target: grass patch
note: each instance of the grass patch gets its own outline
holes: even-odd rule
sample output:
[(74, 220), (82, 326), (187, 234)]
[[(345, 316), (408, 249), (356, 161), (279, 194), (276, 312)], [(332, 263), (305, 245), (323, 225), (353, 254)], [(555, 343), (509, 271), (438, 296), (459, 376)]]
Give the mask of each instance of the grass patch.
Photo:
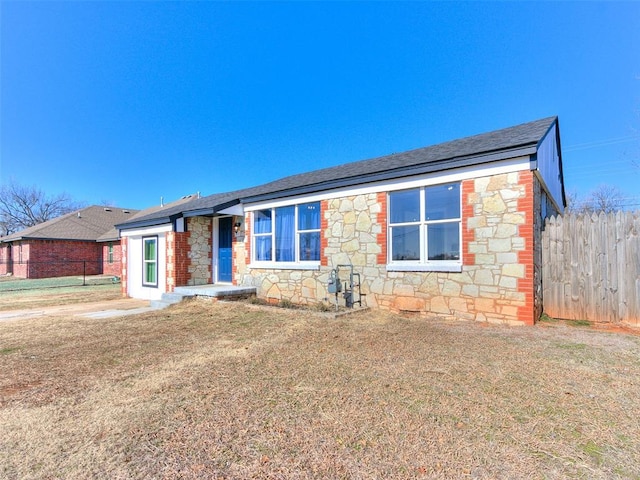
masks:
[(567, 319), (566, 324), (573, 327), (590, 327), (592, 326), (592, 322), (587, 320), (568, 320)]
[(539, 321), (540, 322), (545, 323), (556, 324), (560, 322), (560, 320), (555, 318), (551, 317), (545, 313), (544, 313), (540, 316)]
[(191, 301), (163, 310), (134, 316), (105, 319), (55, 317), (0, 323), (0, 346), (20, 345), (20, 354), (0, 356), (0, 478), (272, 478), (295, 479), (352, 478), (601, 478), (640, 477), (640, 427), (634, 407), (640, 395), (640, 338), (578, 329), (528, 327), (521, 328), (408, 318), (371, 310), (336, 319), (303, 310), (254, 308), (244, 303)]
[(539, 317), (539, 322), (543, 324), (558, 325), (560, 324), (565, 325), (572, 327), (592, 327), (595, 323), (588, 320), (578, 320), (560, 319), (552, 317), (544, 313)]
[(5, 348), (0, 348), (0, 355), (7, 355), (18, 351), (21, 349), (18, 347), (7, 347)]
[(582, 450), (588, 455), (594, 459), (599, 464), (601, 463), (603, 455), (603, 449), (590, 439), (587, 443), (581, 446)]
[(48, 306), (84, 303), (92, 301), (101, 301), (122, 298), (121, 286), (119, 284), (107, 283), (109, 284), (81, 285), (64, 287), (0, 291), (0, 311), (38, 308)]
[(103, 285), (113, 284), (119, 282), (114, 282), (114, 276), (104, 275), (96, 275), (83, 277), (82, 275), (72, 275), (74, 276), (57, 277), (37, 279), (28, 279), (13, 277), (1, 277), (0, 286), (0, 292), (8, 292), (30, 290), (36, 290), (56, 288)]

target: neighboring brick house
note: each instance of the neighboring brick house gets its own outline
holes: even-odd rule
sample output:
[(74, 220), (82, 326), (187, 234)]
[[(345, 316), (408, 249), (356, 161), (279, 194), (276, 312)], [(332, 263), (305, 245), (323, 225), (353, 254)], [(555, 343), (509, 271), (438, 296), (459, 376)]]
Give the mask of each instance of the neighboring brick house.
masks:
[(295, 175), (249, 189), (208, 196), (158, 210), (141, 212), (133, 219), (117, 226), (123, 239), (123, 293), (133, 297), (155, 299), (179, 286), (224, 283), (256, 287), (258, 296), (273, 301), (285, 300), (302, 304), (341, 300), (329, 287), (334, 275), (354, 272), (361, 290), (363, 306), (473, 320), (533, 324), (542, 312), (540, 262), (543, 219), (564, 210), (565, 200), (558, 117), (550, 117), (521, 125), (424, 148)]
[(23, 278), (42, 278), (84, 274), (90, 275), (105, 274), (119, 276), (122, 272), (120, 239), (114, 225), (130, 219), (137, 211), (112, 207), (90, 206), (68, 214), (58, 217), (4, 237), (0, 237), (0, 275), (10, 274)]

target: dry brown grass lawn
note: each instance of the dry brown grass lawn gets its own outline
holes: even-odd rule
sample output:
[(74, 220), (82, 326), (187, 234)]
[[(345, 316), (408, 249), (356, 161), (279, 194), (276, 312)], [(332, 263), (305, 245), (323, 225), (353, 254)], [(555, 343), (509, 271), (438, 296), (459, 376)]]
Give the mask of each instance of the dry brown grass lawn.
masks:
[(102, 301), (120, 299), (122, 298), (121, 284), (104, 284), (102, 285), (74, 286), (51, 288), (40, 288), (28, 289), (17, 291), (4, 291), (0, 289), (0, 311), (40, 308), (50, 306), (83, 303), (89, 301)]
[(332, 320), (306, 312), (268, 309), (248, 305), (192, 301), (159, 312), (112, 319), (48, 318), (0, 323), (0, 477), (9, 479), (44, 478), (197, 478), (261, 479), (354, 478), (640, 478), (640, 337), (556, 325), (514, 328), (465, 323), (450, 323), (367, 312)]

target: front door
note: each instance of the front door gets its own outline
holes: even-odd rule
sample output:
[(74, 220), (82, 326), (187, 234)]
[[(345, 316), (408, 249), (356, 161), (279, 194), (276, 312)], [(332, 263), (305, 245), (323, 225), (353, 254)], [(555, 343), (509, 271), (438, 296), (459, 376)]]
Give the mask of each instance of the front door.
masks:
[(218, 275), (217, 282), (232, 282), (232, 242), (233, 230), (232, 217), (222, 217), (218, 219)]

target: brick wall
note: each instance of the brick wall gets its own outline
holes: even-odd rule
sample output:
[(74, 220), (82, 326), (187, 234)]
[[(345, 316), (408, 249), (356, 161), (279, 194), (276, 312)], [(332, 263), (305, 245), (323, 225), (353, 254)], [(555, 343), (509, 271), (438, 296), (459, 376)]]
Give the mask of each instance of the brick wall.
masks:
[(166, 235), (165, 263), (166, 267), (165, 292), (173, 292), (175, 287), (188, 285), (190, 276), (189, 271), (190, 264), (189, 251), (189, 242), (190, 232), (168, 232)]
[(199, 285), (211, 283), (212, 273), (211, 268), (212, 262), (211, 258), (212, 252), (212, 219), (207, 217), (194, 217), (186, 219), (187, 232), (167, 232), (166, 237), (166, 292), (172, 292), (177, 286), (186, 286)]
[(12, 272), (12, 268), (10, 256), (10, 244), (0, 244), (0, 275), (5, 275)]
[[(102, 243), (102, 274), (108, 275), (121, 276), (122, 272), (122, 249), (120, 240), (115, 242), (110, 242)], [(112, 261), (110, 261), (109, 254), (109, 250), (110, 244), (112, 247)]]
[(44, 278), (75, 275), (95, 275), (103, 273), (102, 254), (102, 246), (96, 242), (86, 241), (58, 240), (28, 240), (30, 241), (15, 242), (12, 247), (12, 258), (13, 264), (11, 268), (14, 276), (24, 278)]
[(128, 269), (128, 260), (129, 240), (126, 236), (121, 239), (121, 262), (122, 266), (121, 275), (121, 290), (123, 297), (128, 297), (128, 282), (129, 278)]

